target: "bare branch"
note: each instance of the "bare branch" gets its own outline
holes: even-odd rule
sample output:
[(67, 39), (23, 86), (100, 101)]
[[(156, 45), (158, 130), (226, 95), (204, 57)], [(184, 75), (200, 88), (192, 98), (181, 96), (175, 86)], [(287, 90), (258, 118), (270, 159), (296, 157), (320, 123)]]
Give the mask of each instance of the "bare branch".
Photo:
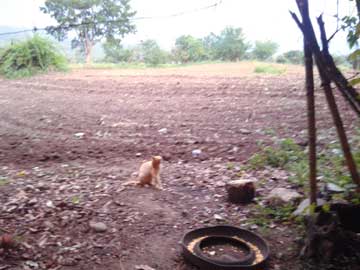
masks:
[(302, 32), (304, 32), (304, 28), (303, 30), (304, 27), (303, 24), (302, 24), (297, 16), (294, 12), (290, 11), (289, 12), (296, 23)]

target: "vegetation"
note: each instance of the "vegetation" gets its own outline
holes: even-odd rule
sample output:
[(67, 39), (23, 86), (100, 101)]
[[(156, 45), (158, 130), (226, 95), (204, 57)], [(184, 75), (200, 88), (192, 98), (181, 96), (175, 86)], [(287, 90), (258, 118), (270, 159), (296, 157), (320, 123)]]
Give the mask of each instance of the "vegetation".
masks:
[(137, 13), (130, 10), (130, 0), (90, 0), (92, 1), (78, 0), (67, 1), (59, 0), (45, 0), (45, 6), (40, 8), (45, 14), (49, 14), (58, 22), (58, 26), (46, 28), (48, 33), (55, 36), (58, 40), (63, 40), (67, 37), (67, 33), (75, 30), (77, 35), (72, 41), (72, 48), (79, 48), (83, 50), (86, 56), (86, 63), (91, 63), (91, 52), (94, 44), (105, 38), (113, 44), (118, 43), (127, 34), (135, 31), (135, 25), (131, 23), (130, 19)]
[(193, 37), (189, 35), (183, 35), (176, 39), (175, 43), (175, 47), (173, 51), (173, 55), (175, 60), (182, 63), (195, 62), (201, 61), (206, 59), (206, 56), (205, 49), (201, 40)]
[(60, 52), (52, 42), (45, 38), (35, 35), (34, 37), (25, 41), (15, 43), (5, 48), (0, 55), (0, 73), (8, 78), (15, 78), (29, 76), (42, 72), (45, 72), (51, 70), (66, 70), (66, 59)]
[(276, 62), (281, 63), (301, 64), (303, 64), (304, 60), (303, 61), (304, 56), (303, 51), (297, 50), (290, 50), (292, 51), (288, 51), (283, 54), (278, 56), (276, 60)]
[(254, 72), (257, 73), (273, 74), (275, 75), (284, 74), (282, 73), (286, 72), (286, 68), (277, 67), (272, 65), (258, 65), (260, 66), (256, 66)]
[[(274, 146), (264, 146), (259, 153), (254, 154), (250, 159), (248, 165), (248, 169), (260, 169), (268, 166), (282, 168), (292, 173), (289, 179), (292, 183), (303, 186), (307, 183), (309, 177), (308, 158), (306, 151), (303, 149), (291, 139), (285, 139), (280, 141)], [(319, 172), (318, 173), (320, 181), (328, 183), (332, 183), (344, 188), (346, 192), (350, 192), (355, 187), (352, 182), (351, 177), (347, 169), (341, 149), (339, 144), (334, 142), (319, 152), (318, 161)], [(357, 164), (360, 165), (360, 136), (356, 136), (353, 142), (354, 150), (354, 157)]]
[(241, 28), (226, 27), (225, 29), (221, 31), (220, 35), (216, 35), (212, 34), (205, 39), (206, 43), (205, 47), (207, 47), (210, 49), (210, 53), (213, 57), (213, 60), (236, 61), (244, 59), (246, 53), (251, 46), (246, 42), (245, 37)]
[(266, 40), (268, 41), (257, 41), (255, 42), (255, 46), (252, 52), (254, 58), (261, 61), (266, 61), (271, 59), (273, 55), (277, 52), (279, 45), (276, 43), (272, 41)]
[(287, 205), (279, 206), (275, 206), (269, 205), (265, 207), (258, 205), (257, 205), (254, 210), (254, 214), (251, 219), (250, 217), (249, 223), (251, 224), (255, 224), (261, 227), (267, 227), (272, 223), (287, 223), (293, 218), (292, 213), (295, 211), (296, 207), (292, 204), (285, 204)]
[(167, 62), (167, 53), (161, 49), (157, 42), (154, 40), (147, 40), (141, 43), (141, 49), (143, 56), (144, 63), (148, 64), (152, 66), (156, 66), (160, 64), (163, 64)]
[(125, 49), (120, 43), (108, 41), (109, 42), (104, 43), (103, 46), (104, 51), (105, 55), (104, 61), (108, 63), (114, 63), (131, 62), (133, 57), (133, 51), (129, 49)]

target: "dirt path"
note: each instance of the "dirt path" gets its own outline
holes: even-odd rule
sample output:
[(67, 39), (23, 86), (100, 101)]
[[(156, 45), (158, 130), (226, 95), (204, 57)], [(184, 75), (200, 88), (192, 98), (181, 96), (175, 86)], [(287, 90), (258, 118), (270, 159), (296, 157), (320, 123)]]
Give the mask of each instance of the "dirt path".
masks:
[[(238, 166), (257, 150), (259, 142), (271, 143), (274, 136), (282, 137), (291, 136), (297, 141), (304, 142), (306, 123), (302, 76), (294, 74), (279, 76), (228, 76), (150, 75), (122, 75), (117, 72), (95, 70), (82, 70), (64, 74), (46, 75), (24, 80), (0, 81), (0, 228), (17, 234), (24, 247), (18, 252), (0, 255), (0, 269), (135, 269), (135, 265), (148, 265), (158, 270), (181, 269), (193, 269), (182, 261), (178, 243), (185, 231), (199, 226), (217, 224), (214, 215), (219, 214), (231, 224), (245, 225), (250, 207), (229, 204), (226, 200), (223, 186), (226, 181), (236, 177), (240, 170)], [(128, 180), (143, 160), (155, 154), (164, 156), (162, 178), (166, 190), (158, 191), (148, 188), (127, 187), (124, 191), (121, 184)], [(294, 242), (292, 234), (285, 229), (267, 236), (275, 253)], [(94, 233), (89, 227), (89, 221), (104, 222), (108, 229), (103, 233)], [(331, 122), (328, 116), (319, 111), (320, 128), (327, 128)], [(273, 257), (270, 269), (288, 259)], [(201, 149), (202, 153), (199, 158), (192, 158), (193, 149)], [(351, 112), (344, 109), (347, 124), (351, 124)], [(321, 99), (319, 103), (325, 110), (325, 103)]]

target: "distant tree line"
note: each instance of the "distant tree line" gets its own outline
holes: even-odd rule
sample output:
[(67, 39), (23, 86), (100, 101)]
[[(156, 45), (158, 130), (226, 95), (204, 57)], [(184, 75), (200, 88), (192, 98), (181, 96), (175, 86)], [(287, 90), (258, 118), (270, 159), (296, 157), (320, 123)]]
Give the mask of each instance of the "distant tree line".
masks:
[(212, 33), (203, 38), (197, 38), (190, 35), (182, 35), (176, 39), (174, 46), (170, 52), (161, 49), (156, 40), (146, 40), (135, 46), (127, 48), (116, 42), (107, 42), (103, 44), (105, 57), (102, 61), (113, 63), (132, 63), (141, 62), (150, 65), (156, 65), (168, 63), (178, 63), (182, 64), (206, 61), (237, 61), (246, 60), (275, 61), (279, 63), (303, 64), (303, 52), (295, 50), (274, 57), (279, 48), (278, 44), (270, 40), (260, 41), (256, 41), (253, 45), (247, 41), (241, 28), (227, 27), (218, 34)]

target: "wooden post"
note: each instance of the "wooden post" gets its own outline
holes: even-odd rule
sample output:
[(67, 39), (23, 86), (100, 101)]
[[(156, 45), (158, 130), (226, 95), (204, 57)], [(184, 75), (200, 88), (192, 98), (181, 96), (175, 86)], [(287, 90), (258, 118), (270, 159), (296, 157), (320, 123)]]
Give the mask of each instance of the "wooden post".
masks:
[(305, 63), (306, 85), (307, 107), (308, 130), (309, 152), (309, 173), (310, 195), (310, 203), (316, 206), (317, 202), (317, 189), (316, 178), (317, 174), (316, 149), (316, 134), (315, 105), (314, 86), (313, 67), (313, 63), (312, 52), (310, 47), (306, 39), (304, 37), (304, 57)]

